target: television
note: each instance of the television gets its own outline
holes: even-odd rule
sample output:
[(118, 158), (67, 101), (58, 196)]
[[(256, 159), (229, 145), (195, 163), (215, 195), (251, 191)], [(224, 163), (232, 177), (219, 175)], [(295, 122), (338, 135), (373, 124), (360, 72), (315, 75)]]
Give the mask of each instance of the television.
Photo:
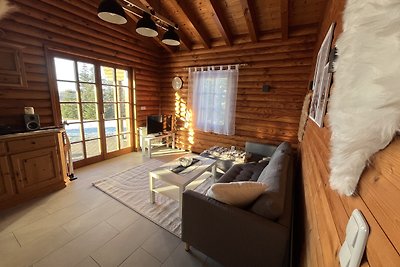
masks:
[(149, 115), (151, 116), (147, 116), (147, 134), (156, 134), (166, 132), (170, 132), (172, 129), (172, 115)]

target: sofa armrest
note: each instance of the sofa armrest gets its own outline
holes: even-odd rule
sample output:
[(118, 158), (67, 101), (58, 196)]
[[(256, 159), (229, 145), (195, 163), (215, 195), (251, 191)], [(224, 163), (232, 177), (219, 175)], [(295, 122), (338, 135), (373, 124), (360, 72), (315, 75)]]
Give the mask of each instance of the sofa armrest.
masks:
[(290, 230), (286, 227), (245, 210), (229, 205), (220, 202), (194, 191), (188, 190), (183, 195), (182, 236), (182, 240), (198, 249), (226, 266), (284, 266), (290, 237)]

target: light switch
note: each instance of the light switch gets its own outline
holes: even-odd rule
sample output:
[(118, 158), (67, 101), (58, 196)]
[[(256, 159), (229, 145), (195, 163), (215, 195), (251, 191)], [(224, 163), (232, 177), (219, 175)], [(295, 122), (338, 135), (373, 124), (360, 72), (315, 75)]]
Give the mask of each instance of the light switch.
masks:
[(366, 243), (369, 233), (369, 228), (367, 224), (365, 219), (362, 214), (359, 210), (355, 209), (352, 213), (346, 228), (346, 237), (344, 242), (340, 250), (339, 254), (339, 258), (341, 267), (359, 267), (365, 248)]

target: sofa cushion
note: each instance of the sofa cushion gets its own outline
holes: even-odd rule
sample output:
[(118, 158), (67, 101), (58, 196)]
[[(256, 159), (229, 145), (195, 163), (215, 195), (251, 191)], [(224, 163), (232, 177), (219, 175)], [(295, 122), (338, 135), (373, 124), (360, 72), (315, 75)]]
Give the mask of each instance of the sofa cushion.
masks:
[(258, 178), (260, 174), (265, 167), (268, 163), (268, 161), (263, 161), (259, 163), (254, 163), (236, 164), (227, 171), (218, 181), (220, 183), (234, 182), (245, 181), (257, 181)]
[(268, 188), (267, 191), (260, 195), (250, 208), (251, 211), (266, 218), (274, 220), (278, 218), (282, 213), (284, 209), (285, 201), (286, 183), (289, 165), (291, 149), (289, 144), (285, 142), (278, 146), (269, 163), (261, 173), (257, 181), (266, 184)]
[(215, 199), (221, 202), (239, 207), (244, 207), (252, 202), (261, 194), (266, 190), (267, 186), (266, 184), (258, 182), (251, 182), (246, 181), (242, 182), (222, 183), (216, 183), (212, 185), (209, 189), (206, 194), (207, 196)]

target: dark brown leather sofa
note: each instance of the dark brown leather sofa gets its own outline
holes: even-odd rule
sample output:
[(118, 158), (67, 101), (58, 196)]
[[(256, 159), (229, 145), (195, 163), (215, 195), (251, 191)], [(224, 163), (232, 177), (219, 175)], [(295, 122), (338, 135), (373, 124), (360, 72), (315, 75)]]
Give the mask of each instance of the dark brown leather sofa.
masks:
[(246, 208), (240, 208), (223, 203), (191, 190), (184, 192), (183, 199), (182, 232), (182, 240), (192, 246), (206, 254), (225, 266), (290, 266), (293, 203), (293, 157), (289, 143), (282, 143), (274, 152), (268, 164), (264, 161), (258, 163), (236, 164), (229, 171), (222, 176), (219, 182), (227, 182), (249, 180), (265, 182), (270, 188)]

